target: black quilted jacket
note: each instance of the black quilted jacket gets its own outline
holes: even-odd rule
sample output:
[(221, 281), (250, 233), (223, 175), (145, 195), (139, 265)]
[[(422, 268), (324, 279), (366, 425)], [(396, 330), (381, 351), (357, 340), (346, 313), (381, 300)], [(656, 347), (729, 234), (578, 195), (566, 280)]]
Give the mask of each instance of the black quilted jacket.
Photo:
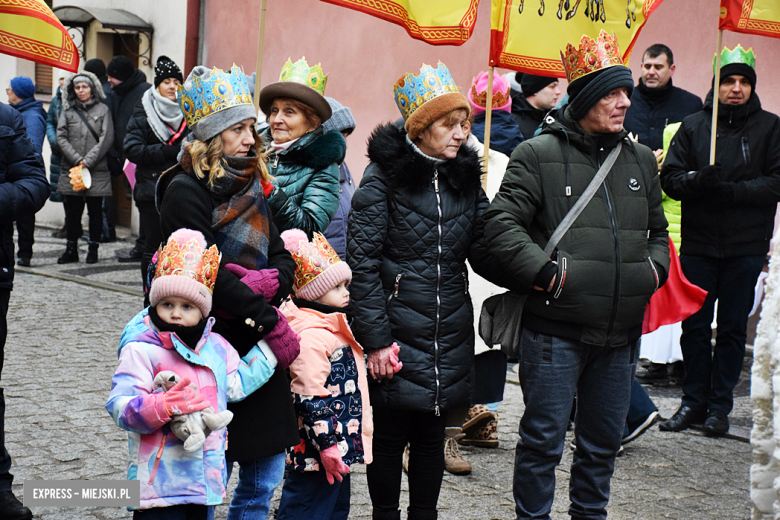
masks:
[(478, 182), (481, 172), (477, 154), (463, 145), (455, 159), (438, 163), (423, 155), (406, 140), (406, 132), (389, 123), (375, 129), (368, 142), (368, 155), (371, 161), (353, 198), (348, 230), (347, 258), (353, 273), (351, 296), (357, 311), (352, 331), (365, 349), (379, 349), (398, 342), (403, 369), (391, 379), (372, 384), (371, 404), (397, 408), (437, 412), (468, 404), (471, 393), (471, 372), (474, 350), (473, 310), (468, 290), (467, 258), (477, 273), (500, 283), (500, 268), (493, 270), (497, 263), (487, 256), (483, 243), (482, 217), (489, 202)]

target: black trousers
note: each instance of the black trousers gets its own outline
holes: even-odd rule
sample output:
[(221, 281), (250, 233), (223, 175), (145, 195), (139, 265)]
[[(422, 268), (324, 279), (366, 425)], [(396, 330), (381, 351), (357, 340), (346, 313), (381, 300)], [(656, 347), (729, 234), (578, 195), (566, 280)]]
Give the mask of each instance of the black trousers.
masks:
[[(11, 460), (10, 456), (5, 448), (4, 423), (5, 401), (2, 387), (0, 390), (0, 492), (11, 491), (11, 485), (14, 477), (10, 474)], [(0, 289), (0, 376), (1, 376), (4, 358), (4, 350), (7, 334), (7, 322), (6, 318), (9, 305), (10, 295), (10, 290)]]
[(33, 214), (28, 216), (20, 218), (16, 222), (16, 227), (18, 235), (18, 243), (17, 258), (31, 258), (33, 253), (35, 221), (35, 215)]
[(405, 447), (409, 443), (410, 453), (408, 479), (410, 501), (409, 510), (410, 514), (435, 513), (442, 481), (444, 469), (444, 442), (447, 413), (437, 417), (433, 412), (412, 411), (373, 406), (374, 433), (373, 448), (373, 462), (366, 467), (369, 491), (374, 511), (384, 513), (392, 513), (399, 509), (402, 472), (402, 459)]
[(143, 255), (141, 263), (142, 284), (146, 282), (148, 265), (163, 239), (160, 223), (160, 216), (154, 203), (136, 203), (139, 213), (139, 240), (143, 239)]
[(82, 233), (81, 222), (85, 204), (89, 215), (89, 240), (96, 243), (100, 241), (102, 230), (103, 232), (102, 211), (103, 197), (90, 197), (67, 195), (64, 202), (66, 214), (66, 221), (67, 239), (70, 241), (77, 241)]

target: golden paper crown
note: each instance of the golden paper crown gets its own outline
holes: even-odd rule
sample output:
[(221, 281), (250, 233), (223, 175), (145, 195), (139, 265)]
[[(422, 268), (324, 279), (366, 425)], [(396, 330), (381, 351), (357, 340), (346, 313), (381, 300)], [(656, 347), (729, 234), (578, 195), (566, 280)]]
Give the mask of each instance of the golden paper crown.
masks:
[(253, 100), (243, 72), (241, 68), (234, 64), (228, 73), (216, 67), (209, 71), (208, 75), (196, 76), (191, 83), (186, 83), (178, 86), (177, 100), (189, 127), (212, 114), (237, 106), (246, 105), (253, 107)]
[(291, 251), (291, 255), (296, 263), (294, 290), (300, 290), (314, 280), (328, 269), (341, 261), (338, 255), (323, 235), (319, 233), (315, 232), (311, 242), (300, 241), (296, 251)]
[(566, 51), (560, 53), (562, 63), (569, 83), (574, 81), (588, 74), (617, 65), (624, 65), (619, 49), (617, 39), (614, 33), (610, 34), (602, 29), (596, 41), (586, 35), (581, 36), (579, 48), (575, 48), (571, 43), (567, 44)]
[(313, 89), (320, 94), (324, 96), (325, 87), (327, 83), (328, 75), (324, 74), (320, 62), (316, 65), (309, 67), (305, 57), (303, 57), (293, 64), (289, 58), (282, 68), (279, 81), (286, 82), (293, 82), (305, 85)]
[[(479, 107), (486, 107), (487, 101), (487, 91), (478, 92), (475, 84), (471, 86), (471, 98)], [(502, 107), (508, 103), (508, 96), (499, 91), (493, 93), (491, 107), (496, 108)]]
[(158, 249), (155, 279), (165, 276), (173, 275), (182, 276), (194, 280), (203, 285), (213, 294), (214, 287), (216, 282), (221, 256), (215, 244), (204, 250), (202, 241), (196, 235), (183, 241), (172, 235), (166, 244)]

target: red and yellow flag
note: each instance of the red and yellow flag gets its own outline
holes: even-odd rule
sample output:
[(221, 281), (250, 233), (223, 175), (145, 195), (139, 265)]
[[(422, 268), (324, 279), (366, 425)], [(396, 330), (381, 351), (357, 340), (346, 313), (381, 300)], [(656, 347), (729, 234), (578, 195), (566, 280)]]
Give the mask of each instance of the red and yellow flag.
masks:
[(780, 1), (776, 0), (721, 0), (720, 18), (719, 29), (771, 37), (780, 38)]
[(404, 27), (410, 36), (433, 45), (461, 45), (471, 37), (477, 17), (478, 0), (321, 0), (328, 3), (362, 12)]
[(595, 38), (602, 29), (616, 35), (623, 59), (627, 63), (637, 37), (647, 19), (663, 0), (492, 0), (491, 25), (490, 65), (543, 76), (566, 77), (560, 58), (560, 52), (570, 42), (576, 45), (584, 34)]
[(0, 53), (30, 60), (34, 62), (57, 67), (72, 72), (78, 72), (79, 58), (77, 48), (66, 30), (48, 6), (41, 0), (0, 0)]

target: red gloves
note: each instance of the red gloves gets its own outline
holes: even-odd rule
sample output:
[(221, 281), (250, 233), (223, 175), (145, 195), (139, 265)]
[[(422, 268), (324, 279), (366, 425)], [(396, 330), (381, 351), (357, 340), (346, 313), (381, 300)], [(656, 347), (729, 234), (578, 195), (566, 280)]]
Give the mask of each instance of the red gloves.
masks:
[(237, 276), (241, 282), (248, 286), (255, 294), (259, 294), (264, 296), (266, 301), (270, 301), (276, 294), (280, 285), (278, 279), (278, 269), (249, 270), (239, 265), (230, 263), (225, 265), (225, 269)]
[(343, 463), (340, 451), (338, 445), (334, 445), (320, 452), (320, 457), (322, 466), (326, 474), (326, 478), (329, 484), (333, 485), (335, 481), (343, 482), (343, 476), (349, 474), (350, 470), (349, 466)]
[(181, 415), (203, 410), (211, 406), (211, 405), (197, 389), (190, 386), (190, 379), (185, 377), (166, 392), (162, 394), (162, 402), (165, 412), (169, 416)]
[(401, 348), (394, 342), (391, 346), (367, 352), (367, 368), (370, 374), (373, 378), (378, 380), (384, 377), (391, 379), (395, 373), (401, 370), (403, 365), (398, 358), (398, 354)]
[(270, 195), (274, 188), (274, 186), (271, 182), (261, 181), (262, 189), (263, 187), (263, 192), (266, 198)]
[(287, 369), (299, 354), (300, 350), (299, 340), (297, 334), (290, 328), (286, 317), (280, 312), (278, 308), (274, 307), (278, 317), (277, 323), (272, 330), (263, 337), (266, 342), (276, 357), (278, 362), (277, 367), (283, 370)]

